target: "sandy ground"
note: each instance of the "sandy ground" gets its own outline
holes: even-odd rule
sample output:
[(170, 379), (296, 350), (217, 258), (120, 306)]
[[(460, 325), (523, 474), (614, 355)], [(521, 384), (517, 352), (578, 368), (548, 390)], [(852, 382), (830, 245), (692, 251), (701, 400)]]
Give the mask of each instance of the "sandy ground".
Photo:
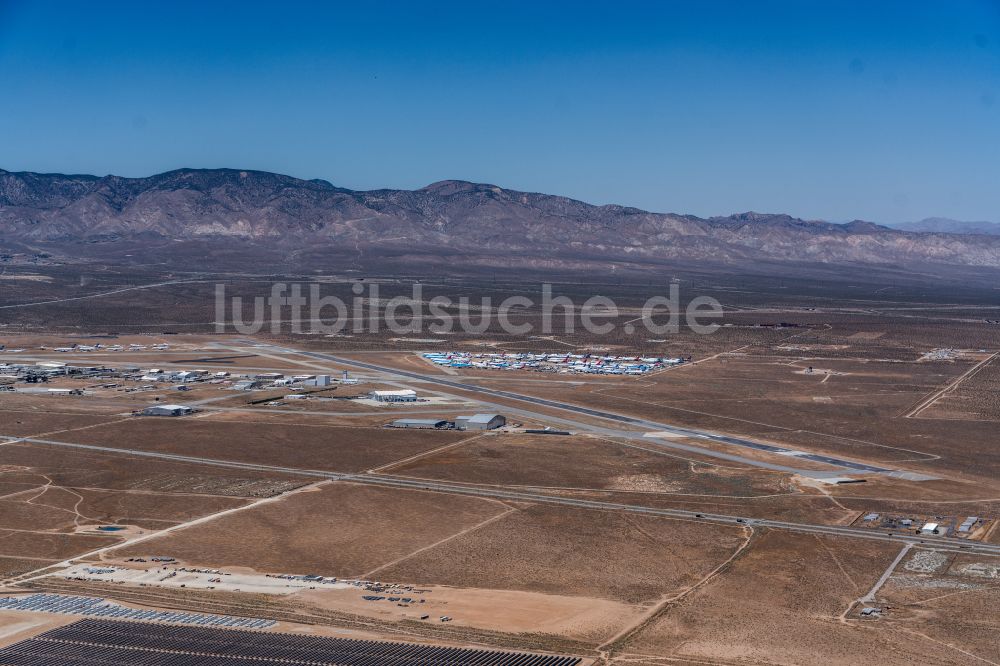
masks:
[(0, 611), (0, 648), (29, 638), (45, 631), (73, 622), (79, 618), (75, 616), (56, 615), (45, 613), (34, 613), (18, 611)]
[(512, 633), (529, 632), (551, 633), (586, 640), (598, 640), (610, 636), (619, 628), (635, 620), (645, 609), (640, 605), (631, 605), (608, 600), (505, 590), (420, 586), (419, 590), (428, 590), (423, 594), (400, 593), (404, 596), (423, 598), (426, 602), (413, 604), (404, 608), (386, 600), (373, 602), (363, 600), (361, 595), (373, 593), (354, 590), (320, 590), (297, 593), (302, 599), (323, 607), (376, 617), (419, 619), (421, 615), (429, 614), (428, 622), (438, 622), (441, 615), (452, 617), (452, 624), (499, 630)]

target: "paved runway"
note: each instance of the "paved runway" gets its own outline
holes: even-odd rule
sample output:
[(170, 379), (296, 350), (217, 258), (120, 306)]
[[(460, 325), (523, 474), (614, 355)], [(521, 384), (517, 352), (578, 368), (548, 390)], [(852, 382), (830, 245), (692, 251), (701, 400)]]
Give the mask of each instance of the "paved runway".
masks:
[[(517, 401), (611, 421), (651, 431), (661, 431), (688, 438), (712, 441), (728, 445), (783, 455), (828, 465), (853, 473), (886, 475), (911, 480), (931, 480), (932, 476), (825, 455), (781, 447), (744, 438), (666, 424), (554, 400), (465, 383), (437, 376), (394, 368), (320, 352), (305, 351), (251, 342), (255, 346), (270, 347), (276, 351), (304, 356), (339, 364), (431, 383), (439, 386), (471, 392), (491, 397)], [(716, 451), (695, 446), (660, 442), (671, 448), (678, 448), (713, 457), (724, 457), (760, 467), (818, 478), (829, 477), (830, 473), (775, 464), (749, 458), (721, 455)], [(593, 429), (588, 423), (568, 422), (580, 429)]]

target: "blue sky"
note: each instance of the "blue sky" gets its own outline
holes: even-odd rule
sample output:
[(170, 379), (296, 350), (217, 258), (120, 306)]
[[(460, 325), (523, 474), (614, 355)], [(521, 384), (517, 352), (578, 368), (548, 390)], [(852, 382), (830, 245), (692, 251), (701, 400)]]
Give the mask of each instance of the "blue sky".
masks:
[(993, 1), (602, 2), (274, 2), (0, 2), (0, 169), (142, 176), (178, 167), (227, 167), (269, 170), (354, 188), (415, 188), (449, 177), (655, 210), (710, 215), (755, 210), (842, 221), (857, 218), (889, 223), (935, 215), (1000, 222), (1000, 3)]

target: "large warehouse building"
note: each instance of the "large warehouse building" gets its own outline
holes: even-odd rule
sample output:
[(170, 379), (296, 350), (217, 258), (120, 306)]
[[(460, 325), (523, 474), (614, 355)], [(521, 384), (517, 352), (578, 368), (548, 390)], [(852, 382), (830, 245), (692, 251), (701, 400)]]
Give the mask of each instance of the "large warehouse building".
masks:
[(402, 390), (374, 390), (369, 393), (369, 398), (379, 402), (415, 402), (417, 398), (416, 392), (407, 388)]
[(505, 417), (499, 414), (477, 414), (470, 416), (458, 416), (455, 420), (455, 428), (461, 430), (490, 430), (502, 427), (507, 423)]
[(449, 425), (449, 421), (442, 419), (428, 419), (408, 418), (406, 419), (397, 419), (391, 423), (391, 427), (396, 428), (421, 429), (446, 429)]

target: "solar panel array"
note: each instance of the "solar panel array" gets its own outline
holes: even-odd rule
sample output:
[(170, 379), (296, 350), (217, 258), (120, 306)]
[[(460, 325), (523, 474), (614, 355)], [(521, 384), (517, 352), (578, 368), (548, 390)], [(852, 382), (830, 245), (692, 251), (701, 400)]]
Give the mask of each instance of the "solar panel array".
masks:
[(163, 622), (209, 626), (256, 629), (268, 628), (275, 624), (274, 620), (235, 617), (197, 613), (127, 608), (100, 598), (57, 594), (36, 594), (25, 597), (8, 597), (0, 598), (0, 610), (12, 610), (66, 614), (157, 622)]
[(317, 666), (574, 666), (581, 661), (576, 657), (351, 639), (302, 636), (264, 632), (87, 619), (48, 632), (0, 650), (0, 666), (88, 666), (102, 664), (121, 666), (246, 666), (270, 664), (293, 664)]

